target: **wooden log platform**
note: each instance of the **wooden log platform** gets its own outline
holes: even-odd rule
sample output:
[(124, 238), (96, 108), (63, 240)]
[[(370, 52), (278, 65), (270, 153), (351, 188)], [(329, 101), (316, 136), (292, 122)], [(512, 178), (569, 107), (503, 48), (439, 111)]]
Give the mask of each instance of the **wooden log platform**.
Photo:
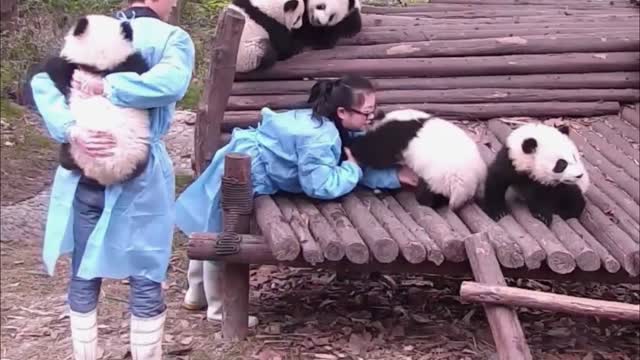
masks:
[[(490, 162), (515, 124), (552, 119), (570, 122), (576, 144), (581, 151), (593, 185), (586, 194), (587, 208), (580, 218), (564, 220), (555, 215), (549, 228), (533, 217), (524, 205), (509, 199), (507, 215), (497, 222), (487, 216), (476, 199), (455, 211), (420, 206), (409, 188), (377, 192), (362, 187), (336, 200), (316, 200), (305, 196), (284, 193), (256, 196), (253, 216), (260, 231), (239, 234), (238, 252), (223, 254), (216, 250), (228, 234), (192, 234), (187, 253), (192, 259), (221, 261), (240, 266), (232, 269), (238, 278), (245, 279), (247, 264), (274, 264), (385, 272), (411, 272), (471, 276), (486, 285), (500, 285), (501, 276), (515, 277), (614, 282), (638, 282), (640, 274), (640, 154), (640, 10), (625, 0), (453, 0), (432, 0), (430, 4), (397, 8), (364, 6), (363, 30), (354, 37), (340, 40), (333, 50), (306, 50), (263, 71), (229, 74), (225, 66), (212, 67), (216, 84), (208, 85), (197, 121), (198, 172), (202, 170), (215, 150), (228, 142), (234, 129), (260, 126), (259, 110), (267, 106), (278, 112), (302, 106), (313, 83), (319, 78), (334, 78), (347, 74), (359, 74), (374, 80), (378, 108), (386, 111), (405, 108), (422, 110), (455, 122), (474, 137), (485, 161)], [(528, 348), (512, 310), (489, 303), (486, 307), (500, 358), (528, 358)], [(230, 338), (241, 336), (246, 332), (237, 315), (226, 328)], [(220, 45), (213, 63), (218, 63), (231, 52)], [(243, 302), (234, 311), (247, 312)], [(245, 293), (245, 288), (234, 290), (235, 294)], [(490, 253), (486, 260), (478, 257)]]

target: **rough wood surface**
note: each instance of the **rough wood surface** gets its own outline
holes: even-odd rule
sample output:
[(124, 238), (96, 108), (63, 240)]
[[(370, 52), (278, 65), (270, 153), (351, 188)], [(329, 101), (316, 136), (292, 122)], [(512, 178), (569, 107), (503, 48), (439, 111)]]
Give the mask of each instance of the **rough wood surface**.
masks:
[[(428, 100), (429, 104), (444, 103), (455, 103), (459, 104), (474, 103), (505, 103), (548, 102), (555, 101), (564, 102), (613, 101), (624, 102), (637, 101), (640, 96), (640, 91), (636, 89), (536, 89), (491, 88), (484, 87), (473, 89), (425, 90), (390, 90), (378, 93), (376, 97), (378, 105), (419, 103)], [(231, 111), (246, 110), (258, 110), (264, 107), (268, 107), (275, 110), (291, 108), (292, 105), (304, 102), (309, 98), (307, 94), (297, 94), (291, 95), (281, 94), (263, 95), (230, 95), (226, 108)]]
[(593, 147), (605, 158), (614, 165), (621, 168), (637, 182), (640, 178), (640, 167), (633, 160), (628, 157), (621, 151), (615, 148), (615, 145), (611, 143), (608, 139), (602, 137), (589, 129), (582, 128), (582, 129), (576, 131)]
[(620, 263), (627, 272), (633, 276), (637, 276), (640, 272), (640, 250), (637, 243), (633, 240), (609, 219), (606, 216), (603, 212), (592, 204), (588, 202), (584, 212), (580, 218), (580, 221), (588, 231), (594, 235), (598, 240)]
[(573, 230), (563, 219), (556, 215), (553, 215), (552, 221), (550, 228), (556, 237), (572, 255), (575, 260), (577, 266), (584, 271), (595, 271), (599, 269), (601, 264), (598, 256), (588, 243), (587, 243), (577, 234)]
[(637, 127), (640, 127), (640, 103), (636, 103), (635, 106), (631, 106), (627, 105), (622, 107), (620, 117), (621, 115), (621, 118)]
[[(499, 360), (523, 359), (524, 360), (532, 358), (527, 342), (515, 310), (505, 306), (489, 304), (483, 304), (488, 319), (495, 343)], [(496, 257), (492, 247), (484, 234), (480, 233), (466, 239), (465, 246), (471, 268), (476, 281), (490, 285), (494, 285), (507, 286)]]
[(408, 9), (404, 12), (398, 12), (393, 15), (398, 16), (409, 16), (415, 18), (440, 19), (457, 19), (496, 18), (504, 17), (513, 18), (545, 16), (551, 17), (555, 16), (566, 17), (581, 16), (608, 15), (630, 15), (629, 9), (619, 8), (615, 8), (607, 9), (605, 14), (602, 9), (571, 9), (571, 10), (560, 8), (534, 8), (524, 7), (508, 9), (501, 9), (481, 7), (480, 8), (465, 10), (439, 11), (435, 12), (431, 11), (423, 11), (412, 9)]
[(304, 259), (309, 263), (313, 265), (324, 261), (322, 250), (315, 240), (309, 229), (309, 218), (305, 215), (300, 213), (294, 203), (288, 198), (281, 196), (275, 196), (273, 199), (282, 213), (285, 222), (288, 223), (298, 239), (301, 247)]
[(344, 245), (345, 253), (346, 257), (354, 264), (363, 264), (369, 261), (370, 257), (369, 249), (355, 227), (350, 221), (341, 204), (337, 202), (325, 201), (320, 201), (315, 204), (337, 233)]
[(357, 196), (373, 215), (376, 219), (393, 238), (399, 246), (399, 249), (405, 259), (410, 263), (420, 263), (426, 259), (426, 250), (422, 244), (415, 237), (395, 216), (376, 195), (369, 191), (359, 190), (355, 192)]
[(493, 245), (497, 255), (498, 259), (503, 266), (509, 268), (518, 268), (524, 266), (524, 258), (521, 247), (512, 239), (503, 228), (499, 226), (474, 203), (470, 203), (459, 209), (458, 213), (463, 221), (474, 233), (487, 232), (487, 237)]
[[(518, 117), (522, 116), (541, 117), (583, 117), (616, 114), (619, 110), (619, 102), (562, 102), (550, 101), (548, 102), (527, 103), (457, 104), (419, 103), (388, 105), (379, 106), (384, 112), (404, 108), (411, 108), (428, 112), (434, 115), (449, 118), (475, 120), (485, 120), (502, 117)], [(222, 125), (226, 132), (236, 127), (244, 128), (258, 124), (259, 111), (243, 111), (241, 112), (228, 112)]]
[[(505, 75), (427, 78), (422, 77), (410, 78), (370, 78), (377, 90), (384, 94), (383, 90), (436, 90), (459, 89), (490, 88), (547, 89), (636, 89), (640, 88), (640, 74), (636, 72), (605, 72), (604, 73), (572, 74)], [(249, 82), (235, 82), (232, 91), (232, 95), (270, 95), (274, 94), (289, 95), (297, 94), (306, 96), (316, 80), (271, 81)]]
[[(364, 14), (387, 14), (404, 13), (408, 11), (415, 12), (427, 12), (450, 11), (481, 9), (501, 9), (505, 10), (522, 9), (523, 5), (520, 1), (510, 4), (483, 4), (479, 5), (466, 0), (458, 0), (458, 3), (435, 3), (431, 2), (427, 5), (409, 4), (409, 6), (393, 6), (365, 5), (361, 7)], [(550, 4), (539, 4), (535, 5), (536, 9), (555, 9), (559, 8), (575, 10), (578, 9), (594, 9), (606, 11), (613, 7), (618, 8), (632, 8), (631, 4), (627, 3), (611, 3), (602, 1), (598, 3), (574, 2), (566, 2)]]
[(594, 316), (616, 320), (626, 320), (640, 323), (640, 312), (637, 305), (611, 301), (597, 300), (531, 290), (515, 288), (499, 285), (491, 285), (465, 281), (461, 284), (460, 295), (463, 300), (489, 304), (524, 307), (578, 315)]
[[(631, 143), (626, 140), (619, 134), (615, 130), (608, 126), (605, 122), (601, 121), (597, 121), (591, 124), (591, 128), (598, 132), (600, 134), (609, 142), (622, 151), (625, 155), (633, 160), (638, 163), (640, 163), (640, 151), (638, 148), (634, 148)], [(640, 85), (637, 87), (640, 88)]]
[(636, 144), (640, 143), (640, 132), (636, 126), (631, 125), (633, 118), (630, 116), (624, 114), (629, 114), (629, 111), (625, 111), (620, 117), (612, 117), (609, 121), (614, 128), (622, 135), (627, 138), (631, 139)]
[(599, 243), (591, 234), (579, 221), (578, 219), (568, 219), (567, 223), (585, 242), (591, 246), (598, 255), (600, 259), (602, 264), (607, 271), (611, 273), (615, 273), (619, 271), (621, 266), (619, 262)]
[[(459, 29), (453, 28), (459, 24), (439, 25), (407, 26), (408, 29), (397, 28), (393, 31), (383, 31), (384, 29), (373, 31), (364, 31), (351, 38), (342, 39), (338, 44), (343, 45), (370, 45), (406, 42), (445, 40), (457, 40), (494, 38), (514, 36), (547, 36), (576, 35), (597, 37), (604, 33), (611, 33), (622, 34), (634, 31), (634, 24), (626, 22), (602, 23), (579, 23), (567, 26), (563, 24), (546, 24), (542, 23), (530, 24), (471, 24)], [(484, 30), (474, 29), (485, 26)], [(433, 29), (439, 27), (443, 29)]]
[[(230, 153), (225, 155), (224, 162), (223, 182), (221, 187), (223, 231), (238, 234), (250, 231), (251, 213), (237, 213), (228, 199), (241, 202), (246, 202), (248, 209), (253, 209), (253, 201), (251, 167), (251, 157), (247, 155), (238, 153)], [(208, 281), (221, 281), (225, 290), (222, 295), (223, 310), (222, 315), (222, 333), (225, 341), (230, 342), (246, 338), (248, 331), (249, 285), (249, 266), (245, 264), (239, 264), (225, 263), (223, 272), (222, 279), (212, 279)], [(243, 194), (247, 197), (242, 199), (229, 195), (236, 193)], [(238, 15), (238, 13), (232, 13), (229, 17)]]
[(271, 196), (267, 195), (256, 196), (254, 201), (256, 218), (258, 225), (268, 242), (276, 258), (281, 261), (289, 260), (293, 260), (297, 258), (300, 252), (300, 244), (289, 223), (285, 222), (285, 218)]
[(608, 177), (614, 180), (616, 185), (623, 189), (636, 203), (640, 203), (640, 187), (637, 180), (635, 180), (621, 168), (613, 164), (597, 149), (593, 145), (589, 143), (581, 136), (575, 132), (571, 132), (570, 136), (574, 141), (585, 158), (594, 166), (601, 170)]
[(330, 261), (337, 261), (342, 259), (345, 254), (344, 244), (334, 229), (318, 209), (307, 199), (297, 196), (292, 199), (300, 211), (308, 217), (310, 229), (312, 233), (322, 249), (325, 258)]
[(578, 35), (572, 34), (552, 36), (539, 35), (511, 36), (495, 38), (453, 40), (441, 40), (382, 44), (359, 46), (338, 46), (332, 49), (304, 52), (296, 56), (297, 60), (304, 59), (310, 61), (319, 60), (358, 59), (405, 58), (417, 58), (465, 56), (481, 56), (527, 54), (541, 54), (583, 52), (613, 52), (636, 51), (640, 48), (640, 36), (630, 33), (624, 34), (602, 35), (598, 41), (594, 41), (592, 36)]
[[(640, 208), (636, 202), (622, 189), (606, 174), (602, 173), (599, 169), (593, 166), (588, 160), (583, 158), (583, 162), (591, 178), (591, 183), (599, 189), (624, 210), (634, 221), (639, 222), (640, 220)], [(587, 196), (589, 196), (589, 192), (587, 192)]]
[(531, 55), (488, 56), (459, 57), (423, 58), (391, 59), (326, 60), (310, 61), (299, 61), (294, 57), (288, 60), (277, 63), (270, 69), (257, 73), (238, 74), (239, 79), (300, 79), (306, 77), (340, 76), (345, 73), (364, 76), (432, 76), (430, 77), (489, 75), (562, 73), (617, 71), (638, 71), (640, 67), (640, 54), (636, 52), (616, 52), (614, 53), (578, 53)]
[(395, 195), (398, 202), (404, 209), (429, 235), (436, 243), (441, 250), (446, 259), (453, 262), (462, 262), (467, 258), (464, 249), (464, 238), (452, 229), (448, 223), (438, 214), (432, 208), (419, 205), (413, 193), (402, 191)]
[(364, 204), (352, 193), (343, 197), (341, 202), (351, 221), (362, 236), (376, 260), (382, 263), (389, 263), (397, 259), (399, 251), (399, 245), (391, 237), (388, 233), (377, 221), (373, 215), (369, 212)]
[(596, 186), (591, 186), (585, 196), (597, 207), (621, 228), (626, 233), (631, 237), (638, 240), (638, 234), (640, 234), (640, 226), (637, 222), (633, 220), (629, 214), (625, 212), (622, 208), (613, 201)]
[(225, 8), (219, 17), (215, 36), (212, 40), (212, 50), (208, 76), (202, 98), (199, 102), (194, 133), (194, 143), (195, 173), (200, 174), (207, 166), (219, 146), (218, 141), (220, 134), (220, 125), (223, 120), (225, 109), (235, 78), (235, 66), (239, 43), (245, 21), (242, 13), (230, 8)]
[(427, 259), (437, 265), (441, 265), (445, 258), (442, 251), (436, 243), (422, 227), (416, 223), (414, 219), (406, 212), (393, 196), (387, 195), (382, 197), (382, 201), (406, 228), (413, 233), (417, 241), (420, 241), (427, 251)]
[(592, 5), (600, 7), (601, 6), (607, 8), (610, 6), (629, 6), (628, 1), (620, 0), (610, 0), (606, 1), (602, 0), (567, 0), (560, 3), (554, 0), (431, 0), (431, 3), (438, 4), (445, 4), (458, 3), (471, 4), (475, 6), (479, 5), (483, 6), (491, 4), (502, 5), (547, 5), (575, 6), (579, 5), (581, 6)]

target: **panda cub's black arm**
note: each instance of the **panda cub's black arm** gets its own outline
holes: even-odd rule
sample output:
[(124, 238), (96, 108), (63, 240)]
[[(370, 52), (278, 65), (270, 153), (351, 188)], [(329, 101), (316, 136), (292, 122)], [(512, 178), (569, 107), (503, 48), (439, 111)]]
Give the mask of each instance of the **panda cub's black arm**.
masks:
[(109, 73), (130, 72), (134, 72), (140, 75), (148, 71), (150, 68), (145, 60), (139, 52), (136, 52), (131, 55), (122, 63), (108, 72)]
[(58, 90), (66, 97), (69, 95), (73, 73), (77, 67), (76, 65), (59, 56), (52, 57), (47, 60), (44, 66), (44, 70), (49, 76)]
[(426, 120), (420, 119), (406, 121), (389, 121), (373, 129), (368, 131), (363, 135), (355, 137), (350, 147), (354, 157), (365, 166), (381, 169), (389, 168), (399, 163), (402, 159), (402, 153), (407, 147), (409, 143), (423, 125)]
[(555, 210), (560, 217), (565, 220), (573, 218), (579, 218), (586, 207), (586, 202), (583, 194), (580, 188), (574, 184), (559, 184), (552, 195), (552, 197), (555, 201)]
[(517, 175), (515, 170), (508, 156), (508, 149), (504, 147), (497, 153), (493, 162), (489, 165), (487, 177), (485, 184), (484, 205), (486, 213), (496, 222), (508, 213), (505, 198), (506, 190), (513, 184)]

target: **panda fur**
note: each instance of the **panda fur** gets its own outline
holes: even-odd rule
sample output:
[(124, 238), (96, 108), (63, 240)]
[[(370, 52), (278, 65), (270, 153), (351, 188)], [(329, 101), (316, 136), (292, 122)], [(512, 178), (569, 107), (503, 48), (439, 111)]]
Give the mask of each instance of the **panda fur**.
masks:
[(236, 63), (236, 72), (245, 73), (256, 70), (263, 70), (272, 66), (276, 61), (286, 59), (292, 56), (297, 52), (294, 45), (291, 30), (302, 26), (304, 10), (303, 0), (234, 0), (229, 7), (242, 13), (245, 18), (245, 22), (239, 45)]
[(564, 125), (558, 127), (537, 123), (530, 123), (521, 126), (511, 132), (489, 168), (485, 191), (485, 211), (496, 221), (507, 213), (505, 198), (506, 192), (510, 185), (527, 204), (532, 215), (548, 226), (552, 223), (552, 214), (558, 214), (562, 219), (576, 218), (580, 216), (585, 206), (584, 194), (590, 185), (590, 180), (576, 145), (569, 137), (569, 127)]
[(303, 23), (300, 28), (293, 31), (293, 36), (299, 50), (308, 45), (314, 49), (326, 49), (333, 48), (337, 43), (340, 38), (353, 36), (360, 32), (362, 27), (361, 12), (361, 4), (360, 0), (305, 0), (305, 13), (303, 19)]
[(416, 193), (416, 199), (421, 205), (438, 208), (448, 204), (450, 209), (457, 209), (482, 191), (487, 172), (487, 168), (473, 139), (463, 130), (451, 122), (417, 110), (405, 109), (388, 112), (381, 121), (375, 121), (371, 129), (361, 136), (355, 138), (351, 144), (351, 150), (354, 157), (364, 165), (376, 168), (388, 168), (399, 163), (403, 163), (413, 170), (420, 178)]
[(141, 74), (148, 70), (149, 66), (133, 46), (133, 30), (130, 24), (108, 16), (100, 15), (89, 15), (79, 19), (66, 36), (60, 55), (49, 59), (44, 65), (44, 69), (59, 90), (64, 94), (75, 122), (70, 128), (70, 134), (78, 134), (88, 130), (104, 131), (112, 134), (116, 142), (112, 156), (101, 158), (93, 158), (86, 155), (69, 143), (62, 144), (60, 151), (60, 163), (63, 168), (82, 172), (84, 176), (92, 179), (105, 186), (129, 180), (138, 176), (145, 170), (149, 155), (150, 123), (148, 110), (120, 107), (113, 104), (104, 96), (94, 96), (84, 97), (70, 87), (74, 70), (81, 69), (101, 77), (118, 72), (133, 72)]

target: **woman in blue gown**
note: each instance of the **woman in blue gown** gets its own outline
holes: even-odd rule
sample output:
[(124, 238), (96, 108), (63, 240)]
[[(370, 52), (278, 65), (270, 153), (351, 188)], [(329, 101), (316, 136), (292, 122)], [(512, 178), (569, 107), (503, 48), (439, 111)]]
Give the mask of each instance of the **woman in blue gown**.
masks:
[[(261, 123), (255, 128), (234, 130), (229, 144), (218, 150), (207, 169), (181, 194), (176, 203), (176, 226), (186, 234), (197, 232), (222, 232), (221, 183), (225, 155), (232, 152), (248, 154), (252, 160), (251, 166), (254, 195), (275, 193), (279, 191), (305, 194), (309, 197), (328, 200), (337, 198), (349, 193), (359, 184), (372, 188), (399, 188), (402, 183), (415, 186), (417, 182), (417, 175), (407, 168), (378, 170), (361, 168), (346, 147), (350, 136), (365, 129), (373, 117), (376, 107), (375, 91), (371, 83), (365, 78), (354, 76), (345, 76), (336, 80), (320, 80), (312, 87), (308, 102), (311, 108), (277, 113), (267, 108), (261, 109)], [(221, 263), (190, 260), (188, 278), (189, 288), (184, 299), (184, 307), (193, 310), (207, 307), (207, 318), (213, 321), (222, 319), (222, 307), (221, 284), (216, 277), (221, 269)], [(257, 319), (251, 315), (248, 320), (249, 327), (257, 324)]]

